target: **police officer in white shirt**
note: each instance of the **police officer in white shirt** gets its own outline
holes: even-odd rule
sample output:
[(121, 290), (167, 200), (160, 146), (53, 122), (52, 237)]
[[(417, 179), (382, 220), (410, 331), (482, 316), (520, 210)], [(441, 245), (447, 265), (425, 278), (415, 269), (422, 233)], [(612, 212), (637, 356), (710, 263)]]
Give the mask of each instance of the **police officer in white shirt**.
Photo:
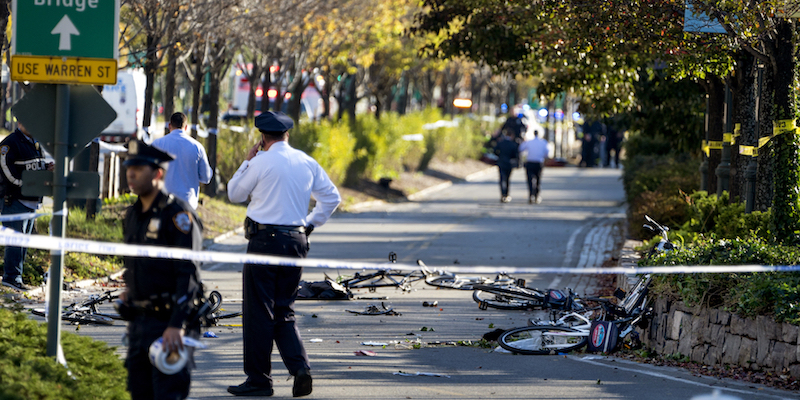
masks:
[[(255, 125), (261, 132), (262, 140), (251, 148), (246, 159), (228, 183), (227, 190), (229, 199), (237, 204), (250, 198), (245, 223), (245, 234), (249, 241), (247, 252), (252, 253), (304, 258), (308, 251), (307, 234), (327, 221), (341, 202), (341, 197), (337, 189), (321, 166), (312, 158), (288, 144), (288, 132), (293, 126), (292, 119), (280, 112), (264, 112), (255, 118)], [(248, 380), (237, 386), (229, 386), (227, 391), (238, 396), (269, 396), (273, 394), (270, 358), (273, 340), (277, 343), (280, 354), (290, 374), (294, 376), (293, 397), (309, 395), (313, 389), (309, 361), (295, 323), (294, 305), (303, 268), (245, 264), (243, 271), (243, 308), (244, 370)], [(316, 201), (315, 208), (308, 214), (309, 202), (312, 195)]]
[(533, 138), (522, 143), (519, 147), (519, 153), (527, 153), (525, 166), (529, 191), (529, 204), (537, 203), (541, 203), (542, 199), (540, 193), (540, 182), (544, 163), (548, 155), (548, 142), (544, 139), (538, 137), (539, 133), (536, 129), (533, 132)]

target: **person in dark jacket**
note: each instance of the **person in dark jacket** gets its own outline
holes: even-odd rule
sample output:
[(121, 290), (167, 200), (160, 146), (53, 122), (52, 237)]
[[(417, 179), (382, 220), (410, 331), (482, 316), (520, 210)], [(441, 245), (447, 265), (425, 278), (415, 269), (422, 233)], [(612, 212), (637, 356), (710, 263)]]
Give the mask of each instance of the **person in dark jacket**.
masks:
[[(129, 348), (125, 364), (128, 371), (128, 386), (132, 399), (184, 399), (189, 396), (190, 382), (191, 350), (188, 364), (175, 374), (165, 374), (152, 365), (148, 357), (149, 346), (161, 336), (164, 351), (173, 354), (184, 349), (183, 337), (199, 338), (199, 323), (192, 317), (195, 306), (203, 295), (196, 262), (174, 259), (156, 259), (133, 257), (124, 257), (126, 291), (119, 297), (123, 305), (119, 314), (129, 320), (128, 333)], [(123, 226), (125, 243), (185, 248), (200, 251), (202, 246), (202, 224), (190, 204), (162, 190), (166, 164), (173, 158), (162, 151), (138, 141), (132, 141), (129, 145), (129, 158), (125, 161), (127, 182), (132, 192), (138, 195), (137, 201), (127, 210)]]
[(509, 185), (510, 175), (513, 169), (518, 166), (518, 145), (511, 132), (504, 131), (502, 137), (498, 142), (495, 149), (495, 154), (498, 156), (497, 165), (499, 169), (501, 196), (501, 202), (506, 203), (511, 201), (511, 196), (509, 196)]
[[(41, 205), (42, 197), (22, 196), (22, 172), (26, 170), (34, 171), (53, 170), (55, 164), (46, 162), (40, 145), (30, 134), (22, 124), (18, 123), (18, 128), (0, 143), (0, 169), (2, 173), (2, 189), (3, 196), (2, 215), (7, 216), (15, 214), (31, 214)], [(32, 288), (23, 283), (22, 276), (24, 260), (27, 252), (27, 248), (9, 246), (5, 248), (4, 261), (3, 285), (19, 290), (28, 290)], [(4, 226), (18, 232), (28, 234), (32, 233), (35, 218), (21, 218), (17, 220), (3, 222)]]

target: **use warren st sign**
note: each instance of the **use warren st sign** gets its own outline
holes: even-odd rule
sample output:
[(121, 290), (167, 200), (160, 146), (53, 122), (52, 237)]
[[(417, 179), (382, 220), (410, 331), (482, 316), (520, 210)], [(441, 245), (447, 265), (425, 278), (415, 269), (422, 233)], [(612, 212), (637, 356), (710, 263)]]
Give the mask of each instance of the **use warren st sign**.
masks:
[(55, 83), (102, 84), (116, 84), (118, 49), (119, 11), (119, 0), (12, 0), (13, 19), (12, 46), (12, 63), (11, 76), (13, 80)]

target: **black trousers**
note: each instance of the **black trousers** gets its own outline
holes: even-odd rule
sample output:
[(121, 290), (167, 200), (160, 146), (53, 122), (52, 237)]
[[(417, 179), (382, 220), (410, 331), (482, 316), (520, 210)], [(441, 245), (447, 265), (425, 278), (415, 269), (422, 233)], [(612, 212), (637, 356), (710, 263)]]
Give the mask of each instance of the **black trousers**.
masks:
[[(244, 371), (248, 377), (247, 382), (253, 385), (265, 387), (272, 387), (271, 366), (270, 359), (274, 340), (282, 359), (290, 374), (295, 375), (301, 369), (310, 369), (310, 364), (295, 322), (294, 303), (302, 273), (302, 268), (292, 267), (245, 264), (243, 271), (243, 301)], [(248, 253), (306, 258), (308, 246), (305, 234), (297, 232), (276, 232), (273, 236), (264, 230), (249, 239)]]
[(513, 169), (511, 165), (502, 165), (498, 164), (499, 172), (500, 184), (501, 196), (504, 197), (508, 196), (509, 190), (509, 182), (511, 173)]
[(527, 182), (529, 190), (529, 196), (534, 197), (538, 196), (540, 189), (540, 185), (542, 170), (542, 163), (536, 162), (527, 162), (524, 164), (526, 170)]
[[(129, 322), (128, 329), (129, 348), (125, 364), (128, 371), (128, 377), (127, 386), (133, 400), (145, 400), (149, 399), (166, 400), (186, 399), (189, 395), (191, 379), (189, 370), (193, 365), (193, 357), (184, 369), (173, 375), (163, 374), (150, 363), (148, 354), (150, 344), (161, 336), (169, 324), (165, 321), (161, 321), (153, 317), (141, 316)], [(199, 328), (194, 329), (187, 329), (186, 335), (195, 338), (199, 338)], [(191, 347), (189, 355), (193, 354)]]

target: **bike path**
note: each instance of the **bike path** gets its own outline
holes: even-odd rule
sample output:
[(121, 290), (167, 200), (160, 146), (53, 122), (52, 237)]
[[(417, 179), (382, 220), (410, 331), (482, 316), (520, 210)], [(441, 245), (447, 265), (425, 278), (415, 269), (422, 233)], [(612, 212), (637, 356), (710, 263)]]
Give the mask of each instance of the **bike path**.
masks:
[[(469, 291), (433, 288), (419, 281), (407, 292), (388, 288), (357, 291), (354, 301), (297, 301), (298, 324), (312, 364), (314, 391), (309, 399), (686, 399), (723, 387), (723, 393), (745, 399), (797, 398), (796, 394), (723, 380), (693, 376), (682, 370), (629, 363), (619, 359), (579, 353), (549, 356), (525, 356), (506, 354), (474, 346), (454, 346), (448, 342), (478, 342), (486, 332), (526, 325), (528, 318), (544, 315), (521, 311), (479, 310)], [(429, 195), (421, 202), (385, 205), (358, 213), (339, 215), (313, 235), (310, 256), (384, 262), (388, 251), (396, 251), (404, 264), (420, 257), (433, 267), (451, 264), (456, 253), (463, 266), (476, 262), (510, 266), (536, 263), (586, 265), (603, 258), (599, 249), (607, 244), (612, 224), (620, 220), (620, 190), (607, 188), (615, 176), (607, 171), (566, 169), (546, 174), (545, 199), (541, 205), (529, 205), (514, 194), (524, 190), (523, 174), (512, 175), (512, 203), (502, 205), (490, 199), (497, 189), (494, 179), (458, 184)], [(233, 398), (225, 389), (246, 379), (242, 370), (242, 330), (235, 319), (208, 330), (218, 337), (202, 339), (209, 347), (196, 353), (198, 368), (193, 372), (191, 399)], [(224, 296), (223, 308), (229, 311), (241, 311), (241, 265), (222, 264), (203, 267), (203, 278), (209, 290), (219, 290)], [(118, 347), (119, 356), (125, 356), (121, 341), (125, 326), (119, 324), (109, 327), (82, 326), (79, 332)], [(290, 398), (292, 382), (276, 351), (272, 355), (276, 398)], [(216, 250), (244, 252), (245, 240), (239, 235), (232, 235), (214, 246)], [(402, 315), (359, 315), (347, 312), (383, 303)], [(353, 271), (306, 269), (303, 280), (317, 281)], [(493, 254), (487, 252), (499, 242), (513, 242), (512, 250)], [(554, 280), (553, 275), (528, 279), (541, 288)], [(509, 237), (489, 237), (509, 230), (527, 233)], [(404, 213), (412, 216), (399, 227), (394, 215)], [(466, 229), (464, 220), (481, 222)], [(423, 302), (438, 302), (437, 307), (423, 307)], [(560, 288), (575, 278), (564, 276)], [(541, 247), (528, 248), (526, 244), (540, 242)], [(365, 351), (375, 352), (374, 356), (356, 355)], [(368, 347), (364, 342), (387, 344)], [(580, 191), (593, 185), (596, 190)]]

